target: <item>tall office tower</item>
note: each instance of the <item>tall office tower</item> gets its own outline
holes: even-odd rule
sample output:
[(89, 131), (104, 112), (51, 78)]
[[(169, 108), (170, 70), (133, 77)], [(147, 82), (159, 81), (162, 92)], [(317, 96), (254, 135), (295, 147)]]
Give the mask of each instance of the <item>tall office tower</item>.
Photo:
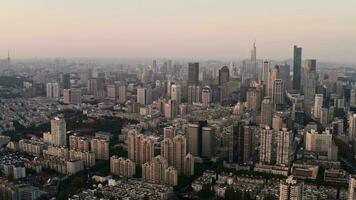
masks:
[[(182, 135), (176, 135), (173, 139), (173, 165), (177, 170), (179, 174), (183, 174), (184, 170), (185, 160), (187, 149), (187, 144), (186, 137)], [(194, 169), (194, 158), (192, 158), (193, 162), (193, 171)]]
[(261, 95), (262, 97), (261, 91), (254, 88), (250, 88), (247, 92), (247, 96), (246, 100), (247, 106), (247, 110), (252, 111), (259, 111), (261, 107)]
[(125, 82), (121, 82), (119, 88), (119, 103), (125, 103), (127, 100), (127, 95), (126, 86)]
[(355, 200), (356, 198), (356, 175), (349, 175), (348, 186), (348, 198), (346, 199), (351, 200)]
[(173, 139), (175, 135), (175, 131), (173, 126), (168, 126), (163, 128), (164, 138), (168, 138)]
[(302, 65), (302, 48), (295, 45), (294, 44), (294, 49), (293, 66), (293, 89), (296, 90), (301, 90), (301, 73)]
[(313, 114), (314, 118), (319, 119), (321, 118), (321, 109), (323, 105), (323, 94), (315, 94), (315, 98), (314, 105)]
[(71, 87), (70, 78), (70, 74), (68, 73), (64, 74), (62, 74), (62, 83), (63, 89), (70, 89)]
[(356, 113), (353, 113), (349, 112), (348, 117), (348, 123), (349, 127), (348, 132), (348, 138), (349, 142), (355, 140), (356, 138)]
[(187, 176), (193, 176), (194, 174), (194, 156), (192, 154), (188, 153), (184, 158), (183, 165), (184, 163), (183, 172), (184, 170), (183, 174)]
[(303, 196), (304, 184), (297, 181), (297, 179), (292, 176), (290, 176), (285, 180), (281, 180), (280, 183), (280, 189), (279, 200), (303, 200)]
[(239, 124), (233, 126), (233, 130), (231, 135), (230, 135), (228, 140), (229, 162), (239, 163), (240, 164), (244, 164), (249, 163), (252, 157), (251, 156), (253, 153), (253, 148), (254, 144), (253, 137), (253, 129), (255, 129), (251, 126), (245, 126), (244, 123), (237, 123)]
[(260, 141), (260, 150), (259, 155), (260, 163), (270, 165), (270, 164), (274, 164), (276, 158), (275, 157), (275, 150), (274, 146), (275, 140), (275, 131), (269, 128), (271, 127), (267, 126), (261, 130)]
[(251, 51), (251, 64), (249, 72), (250, 73), (254, 76), (257, 74), (257, 61), (256, 46), (254, 41), (253, 46), (253, 47)]
[(284, 82), (280, 79), (275, 79), (273, 83), (272, 94), (273, 101), (274, 105), (281, 105), (285, 104), (285, 86)]
[(285, 86), (285, 89), (288, 90), (292, 88), (291, 85), (290, 68), (290, 64), (289, 66), (286, 62), (284, 65), (280, 65), (279, 70), (280, 79), (282, 80)]
[(106, 91), (105, 78), (101, 76), (100, 75), (97, 79), (97, 89), (95, 94), (94, 94), (96, 97), (103, 98), (106, 96)]
[(223, 66), (220, 70), (219, 68), (219, 86), (221, 86), (226, 85), (229, 81), (230, 79), (229, 70), (227, 66)]
[(188, 86), (192, 86), (191, 85), (195, 86), (199, 85), (199, 63), (188, 63)]
[(47, 83), (46, 86), (46, 96), (50, 98), (58, 98), (60, 94), (59, 93), (59, 84), (57, 83)]
[(92, 151), (95, 155), (95, 158), (99, 160), (108, 160), (109, 158), (109, 141), (105, 139), (95, 138), (93, 138), (90, 143), (91, 147), (91, 153)]
[(210, 158), (214, 156), (214, 152), (215, 148), (214, 141), (215, 130), (214, 127), (203, 127), (202, 130), (202, 157)]
[(95, 95), (97, 93), (98, 83), (97, 79), (95, 78), (90, 78), (87, 83), (87, 90), (90, 95)]
[(133, 161), (138, 165), (141, 165), (147, 162), (150, 162), (151, 160), (154, 156), (154, 141), (150, 138), (139, 133), (135, 130), (130, 130), (127, 137), (128, 139), (128, 158)]
[(110, 84), (108, 85), (107, 86), (107, 97), (114, 100), (118, 98), (117, 97), (119, 96), (119, 86), (115, 84)]
[(52, 144), (56, 146), (65, 146), (67, 145), (66, 136), (66, 124), (64, 119), (63, 118), (55, 117), (55, 118), (51, 120), (51, 130), (52, 140)]
[(152, 65), (152, 69), (153, 73), (158, 73), (159, 69), (158, 71), (157, 60), (153, 60)]
[(164, 116), (167, 118), (172, 120), (173, 119), (177, 116), (178, 112), (178, 106), (175, 100), (171, 100), (171, 99), (167, 101), (164, 106)]
[(200, 86), (195, 85), (192, 85), (188, 86), (188, 103), (191, 104), (195, 103), (199, 103), (201, 98), (200, 97), (201, 93), (201, 89)]
[(272, 98), (270, 97), (265, 97), (262, 102), (261, 107), (261, 124), (263, 125), (272, 126), (272, 115), (273, 105)]
[(274, 83), (275, 80), (280, 78), (279, 69), (279, 65), (275, 65), (275, 66), (271, 68), (269, 72), (268, 83), (268, 88), (267, 93), (268, 91), (267, 95), (269, 96), (272, 96), (272, 92)]
[(64, 89), (63, 92), (63, 102), (66, 104), (81, 104), (81, 90), (79, 89)]
[(276, 154), (277, 152), (276, 164), (278, 165), (289, 166), (292, 154), (293, 146), (293, 135), (292, 131), (289, 131), (285, 128), (281, 129), (283, 130), (277, 132), (276, 140), (277, 142), (277, 149)]
[(171, 99), (176, 101), (178, 105), (181, 103), (182, 95), (182, 89), (180, 85), (178, 84), (173, 84), (171, 87)]
[(352, 90), (351, 88), (350, 99), (350, 107), (356, 107), (356, 86), (353, 86)]
[(141, 104), (142, 105), (150, 105), (152, 102), (152, 91), (150, 87), (139, 87), (141, 88), (137, 88), (137, 102)]
[(166, 182), (165, 176), (166, 170), (168, 167), (168, 163), (166, 159), (159, 155), (159, 156), (154, 157), (151, 162), (146, 162), (146, 163), (142, 165), (142, 178), (143, 180), (151, 183), (160, 184), (165, 184)]
[(302, 82), (303, 82), (303, 87), (304, 99), (307, 104), (313, 101), (316, 91), (317, 82), (318, 77), (316, 71), (316, 60), (305, 60), (304, 62)]
[(212, 92), (210, 87), (209, 86), (205, 86), (202, 91), (202, 102), (204, 106), (208, 106), (212, 101)]
[(310, 151), (312, 151), (320, 154), (320, 158), (322, 155), (326, 155), (327, 160), (334, 161), (338, 160), (338, 148), (333, 141), (331, 132), (328, 130), (324, 131), (321, 135), (316, 131), (312, 129), (312, 130), (306, 132), (305, 135), (305, 150)]
[(120, 176), (127, 177), (131, 177), (135, 175), (136, 171), (136, 167), (135, 163), (128, 159), (122, 157), (112, 156), (110, 159), (110, 172), (115, 175)]
[(202, 154), (202, 129), (207, 126), (207, 121), (199, 121), (196, 123), (189, 123), (188, 126), (187, 133), (188, 149), (188, 153), (190, 153), (194, 156), (201, 156)]
[[(264, 87), (266, 90), (268, 87), (268, 83), (270, 67), (270, 62), (268, 61), (264, 61), (262, 68), (262, 75), (261, 80), (263, 81)], [(265, 94), (267, 94), (267, 90), (264, 91)]]
[(168, 166), (174, 166), (174, 147), (172, 139), (168, 138), (166, 138), (161, 141), (161, 156), (165, 158), (168, 162)]

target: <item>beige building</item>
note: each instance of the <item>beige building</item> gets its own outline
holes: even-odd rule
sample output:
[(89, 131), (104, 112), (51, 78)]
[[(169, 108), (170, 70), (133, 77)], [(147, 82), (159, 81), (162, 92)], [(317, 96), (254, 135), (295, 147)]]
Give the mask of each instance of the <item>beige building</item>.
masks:
[(56, 146), (65, 146), (67, 145), (66, 136), (66, 124), (64, 119), (63, 118), (55, 117), (55, 118), (51, 120), (51, 144), (55, 145)]
[(327, 160), (336, 161), (338, 157), (338, 148), (332, 139), (332, 135), (329, 130), (327, 130), (320, 134), (316, 131), (312, 129), (312, 130), (306, 132), (305, 135), (305, 149), (309, 151), (313, 151), (319, 153), (319, 158), (323, 157)]
[(279, 200), (303, 200), (304, 184), (297, 181), (293, 176), (289, 176), (286, 180), (281, 180), (280, 183), (280, 195)]
[(285, 128), (281, 129), (283, 130), (277, 132), (276, 141), (277, 145), (277, 149), (276, 154), (277, 152), (276, 164), (279, 165), (285, 166), (289, 166), (293, 151), (293, 135), (292, 131), (289, 131)]
[(272, 126), (272, 117), (273, 105), (272, 98), (270, 97), (265, 97), (262, 102), (261, 107), (261, 124), (264, 125)]
[(124, 158), (122, 157), (112, 156), (110, 159), (110, 170), (112, 174), (119, 176), (127, 177), (131, 177), (135, 175), (136, 173), (136, 164), (129, 159)]
[(104, 139), (93, 138), (90, 143), (91, 145), (91, 153), (92, 151), (95, 155), (96, 159), (103, 160), (108, 160), (109, 158), (109, 141), (108, 141)]
[(141, 134), (136, 130), (130, 130), (128, 133), (128, 158), (134, 162), (138, 165), (141, 165), (147, 162), (150, 162), (151, 160), (154, 156), (154, 141), (150, 138), (142, 134)]
[(184, 170), (183, 174), (187, 176), (193, 176), (194, 174), (194, 156), (192, 154), (188, 153), (184, 158)]
[(142, 177), (143, 181), (144, 181), (157, 184), (165, 184), (170, 186), (174, 186), (177, 184), (178, 174), (175, 168), (173, 167), (168, 167), (168, 163), (166, 159), (159, 155), (159, 156), (154, 157), (151, 162), (148, 162), (142, 165)]

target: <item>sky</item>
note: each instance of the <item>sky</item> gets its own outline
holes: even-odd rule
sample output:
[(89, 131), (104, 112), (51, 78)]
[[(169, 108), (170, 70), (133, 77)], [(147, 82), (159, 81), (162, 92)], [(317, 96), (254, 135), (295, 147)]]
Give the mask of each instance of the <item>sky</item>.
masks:
[(134, 57), (232, 59), (236, 60), (248, 58), (254, 41), (257, 47), (257, 58), (262, 59), (272, 59), (281, 60), (291, 58), (293, 44), (303, 47), (303, 59), (314, 58), (324, 61), (356, 63), (356, 0), (206, 0), (50, 0), (7, 0), (0, 5), (0, 58), (6, 57), (9, 49), (12, 58), (89, 57), (133, 58)]

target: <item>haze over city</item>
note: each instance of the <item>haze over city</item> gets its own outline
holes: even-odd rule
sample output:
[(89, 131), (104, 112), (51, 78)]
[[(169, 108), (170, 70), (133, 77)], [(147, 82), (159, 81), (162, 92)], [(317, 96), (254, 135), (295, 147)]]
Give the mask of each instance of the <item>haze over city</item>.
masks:
[(130, 58), (137, 57), (169, 57), (173, 58), (230, 59), (237, 60), (248, 58), (251, 44), (256, 41), (258, 48), (258, 58), (282, 60), (291, 58), (292, 46), (297, 43), (306, 49), (303, 53), (305, 58), (316, 58), (321, 61), (356, 63), (356, 16), (355, 11), (356, 1), (352, 0), (333, 1), (315, 0), (286, 1), (278, 0), (264, 1), (218, 0), (191, 0), (171, 1), (161, 0), (149, 1), (137, 0), (125, 1), (121, 0), (93, 1), (71, 1), (67, 0), (55, 1), (38, 0), (30, 1), (11, 0), (2, 3), (0, 9), (0, 58), (5, 58), (9, 49), (13, 58), (92, 57)]

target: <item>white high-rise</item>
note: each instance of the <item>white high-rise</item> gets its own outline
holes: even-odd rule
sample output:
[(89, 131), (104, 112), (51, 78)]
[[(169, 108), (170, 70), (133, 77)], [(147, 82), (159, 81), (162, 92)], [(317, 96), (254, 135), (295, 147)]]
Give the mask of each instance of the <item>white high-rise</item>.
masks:
[(171, 87), (171, 99), (177, 101), (175, 102), (179, 105), (181, 102), (182, 95), (181, 92), (182, 94), (182, 89), (180, 85), (176, 84), (173, 84)]
[(46, 88), (46, 96), (50, 98), (58, 98), (59, 96), (59, 84), (57, 83), (47, 83)]
[(280, 183), (280, 195), (279, 200), (303, 200), (303, 196), (304, 184), (297, 181), (297, 179), (292, 176), (290, 176), (285, 180), (281, 180)]
[(63, 118), (55, 117), (55, 118), (51, 120), (51, 130), (52, 140), (52, 144), (58, 146), (65, 146), (67, 145), (66, 136), (66, 123), (64, 119)]
[(323, 94), (317, 94), (315, 95), (314, 110), (314, 118), (319, 119), (321, 118), (321, 110), (323, 103)]

